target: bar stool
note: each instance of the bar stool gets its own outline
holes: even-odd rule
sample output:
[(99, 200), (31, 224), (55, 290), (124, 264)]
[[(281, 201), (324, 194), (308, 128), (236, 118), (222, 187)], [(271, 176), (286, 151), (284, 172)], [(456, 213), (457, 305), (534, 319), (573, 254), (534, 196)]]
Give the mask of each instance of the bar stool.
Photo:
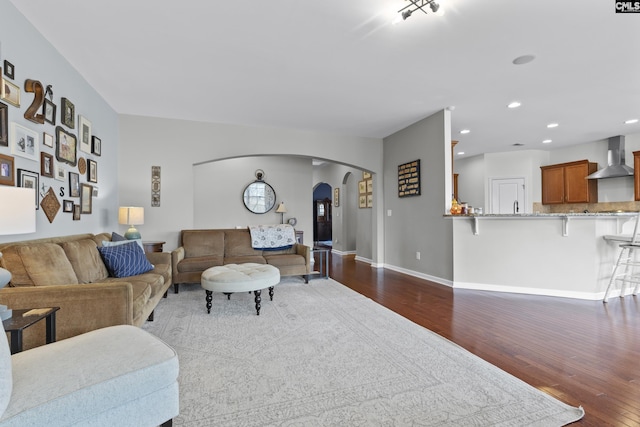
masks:
[(622, 249), (619, 255), (603, 299), (603, 303), (607, 303), (610, 291), (613, 284), (618, 281), (621, 282), (620, 297), (623, 298), (625, 292), (626, 284), (636, 284), (632, 295), (637, 295), (640, 284), (640, 272), (636, 272), (636, 267), (640, 267), (640, 260), (636, 260), (635, 251), (640, 249), (640, 236), (638, 236), (640, 217), (640, 211), (636, 217), (633, 232), (630, 243), (623, 243), (618, 246)]

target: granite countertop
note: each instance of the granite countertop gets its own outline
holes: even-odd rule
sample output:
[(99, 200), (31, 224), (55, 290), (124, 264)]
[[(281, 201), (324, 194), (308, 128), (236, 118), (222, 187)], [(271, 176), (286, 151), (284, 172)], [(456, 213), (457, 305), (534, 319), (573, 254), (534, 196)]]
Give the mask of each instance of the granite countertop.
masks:
[(638, 212), (575, 212), (573, 213), (533, 213), (511, 214), (484, 214), (478, 215), (474, 214), (468, 215), (455, 215), (445, 214), (444, 217), (459, 218), (478, 218), (480, 219), (485, 218), (489, 219), (496, 218), (494, 219), (505, 218), (536, 218), (540, 219), (545, 218), (560, 218), (575, 217), (580, 218), (609, 217), (626, 217), (638, 215)]

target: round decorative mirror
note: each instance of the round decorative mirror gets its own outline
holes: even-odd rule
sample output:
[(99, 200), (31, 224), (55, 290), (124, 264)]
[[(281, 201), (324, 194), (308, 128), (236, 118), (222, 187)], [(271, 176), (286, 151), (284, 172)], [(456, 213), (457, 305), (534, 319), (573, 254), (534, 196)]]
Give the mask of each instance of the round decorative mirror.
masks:
[(275, 206), (276, 196), (274, 189), (270, 185), (263, 181), (254, 181), (245, 188), (243, 195), (244, 206), (250, 211), (257, 214), (263, 214), (269, 211)]

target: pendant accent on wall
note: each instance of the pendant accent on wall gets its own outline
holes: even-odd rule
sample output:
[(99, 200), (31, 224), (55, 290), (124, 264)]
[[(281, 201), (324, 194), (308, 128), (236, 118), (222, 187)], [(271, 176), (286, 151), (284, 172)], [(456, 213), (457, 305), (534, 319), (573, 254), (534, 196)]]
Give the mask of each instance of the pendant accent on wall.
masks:
[(161, 193), (161, 166), (151, 166), (151, 207), (160, 207)]

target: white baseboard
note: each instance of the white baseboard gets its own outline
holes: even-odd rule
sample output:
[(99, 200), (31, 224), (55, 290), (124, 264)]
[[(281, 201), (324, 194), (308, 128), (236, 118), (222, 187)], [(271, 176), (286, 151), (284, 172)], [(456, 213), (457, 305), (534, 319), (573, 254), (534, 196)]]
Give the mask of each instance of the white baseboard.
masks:
[(339, 256), (344, 256), (355, 255), (356, 253), (356, 251), (341, 251), (336, 249), (332, 249), (330, 253), (335, 254)]
[(450, 287), (453, 287), (453, 283), (449, 280), (434, 276), (395, 266), (386, 264), (385, 263), (384, 268), (419, 278), (440, 284)]

